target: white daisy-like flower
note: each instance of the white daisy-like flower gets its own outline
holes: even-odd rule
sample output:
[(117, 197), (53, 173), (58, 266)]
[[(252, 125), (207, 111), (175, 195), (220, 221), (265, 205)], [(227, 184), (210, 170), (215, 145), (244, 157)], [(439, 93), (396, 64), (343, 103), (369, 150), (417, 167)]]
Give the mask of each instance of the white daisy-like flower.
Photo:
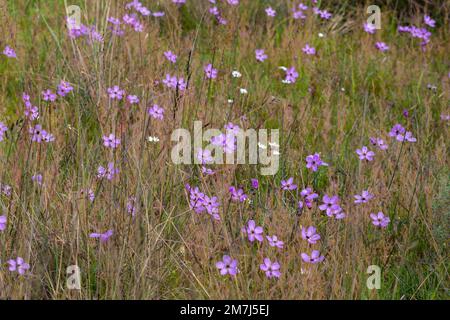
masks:
[(232, 76), (235, 78), (239, 78), (243, 75), (238, 71), (236, 70), (232, 72)]

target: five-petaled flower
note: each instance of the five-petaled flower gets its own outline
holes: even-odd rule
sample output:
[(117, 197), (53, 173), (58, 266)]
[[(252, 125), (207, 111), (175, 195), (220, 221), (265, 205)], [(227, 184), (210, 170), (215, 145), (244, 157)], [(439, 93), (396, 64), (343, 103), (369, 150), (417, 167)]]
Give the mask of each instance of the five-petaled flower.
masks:
[(276, 261), (272, 262), (269, 258), (264, 258), (263, 262), (264, 263), (260, 265), (260, 269), (265, 272), (267, 278), (274, 278), (272, 277), (278, 278), (281, 276), (280, 269), (280, 264)]
[(222, 259), (223, 260), (218, 262), (217, 261), (216, 266), (219, 270), (221, 275), (225, 275), (229, 274), (231, 276), (235, 276), (239, 271), (238, 267), (237, 266), (238, 262), (236, 259), (232, 259), (229, 255), (224, 255)]
[(249, 220), (247, 224), (247, 226), (242, 228), (242, 231), (247, 234), (249, 242), (253, 242), (256, 240), (260, 242), (264, 241), (263, 240), (263, 228), (259, 226), (256, 226), (256, 224), (254, 220)]

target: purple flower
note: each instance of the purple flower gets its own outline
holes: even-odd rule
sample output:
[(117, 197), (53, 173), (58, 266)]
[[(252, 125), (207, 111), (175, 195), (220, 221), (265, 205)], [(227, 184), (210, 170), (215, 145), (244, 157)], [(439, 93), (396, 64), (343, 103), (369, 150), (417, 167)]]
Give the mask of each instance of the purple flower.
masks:
[(265, 11), (267, 15), (267, 16), (271, 17), (275, 17), (276, 13), (276, 12), (273, 8), (269, 6), (269, 7), (265, 9)]
[(155, 104), (153, 106), (148, 109), (148, 114), (155, 119), (157, 119), (162, 120), (164, 116), (164, 109)]
[(229, 189), (229, 191), (231, 195), (231, 199), (234, 201), (244, 202), (248, 197), (241, 188), (238, 189), (233, 186), (232, 185)]
[(332, 16), (333, 15), (326, 10), (321, 10), (317, 7), (314, 7), (313, 9), (313, 13), (320, 16), (320, 18), (327, 20), (331, 18)]
[(136, 95), (129, 95), (128, 94), (127, 99), (130, 104), (138, 104), (140, 100), (139, 99)]
[(283, 81), (283, 82), (288, 84), (295, 83), (297, 78), (298, 78), (299, 74), (298, 73), (295, 69), (295, 67), (290, 67), (292, 68), (286, 69), (286, 75), (284, 80)]
[(187, 85), (183, 78), (178, 78), (178, 80), (176, 76), (171, 76), (170, 74), (166, 74), (166, 78), (162, 81), (164, 85), (168, 87), (169, 88), (176, 88), (180, 90), (180, 91), (184, 91), (186, 89)]
[(268, 258), (266, 258), (263, 260), (263, 264), (260, 265), (260, 269), (265, 272), (267, 278), (274, 278), (272, 277), (278, 278), (281, 276), (280, 269), (280, 265), (277, 261), (271, 262), (272, 261)]
[(376, 42), (375, 46), (379, 51), (384, 52), (389, 50), (389, 46), (386, 43), (382, 42)]
[(6, 215), (1, 215), (0, 218), (0, 231), (4, 231), (6, 229), (7, 219)]
[(215, 6), (210, 8), (209, 9), (209, 13), (215, 16), (220, 16), (220, 12), (218, 8)]
[(258, 179), (251, 179), (251, 184), (252, 188), (257, 189), (258, 189), (259, 185), (259, 183)]
[(213, 159), (211, 155), (211, 151), (207, 149), (199, 149), (197, 152), (197, 158), (200, 163), (204, 165), (205, 164), (210, 163), (214, 160)]
[(37, 142), (39, 143), (43, 141), (45, 135), (47, 134), (45, 130), (43, 130), (41, 125), (37, 124), (34, 128), (30, 128), (29, 131), (30, 135), (31, 133), (31, 138), (33, 142)]
[(304, 48), (302, 48), (302, 50), (305, 54), (310, 55), (315, 55), (316, 53), (316, 51), (314, 47), (309, 46), (309, 44), (306, 44)]
[(316, 153), (315, 154), (307, 156), (306, 159), (307, 164), (306, 165), (307, 168), (310, 169), (315, 172), (316, 171), (317, 171), (319, 166), (328, 166), (328, 164), (322, 161), (320, 157), (320, 154)]
[(268, 58), (268, 57), (265, 53), (264, 49), (258, 49), (254, 51), (256, 52), (255, 53), (256, 59), (257, 61), (262, 62)]
[(298, 6), (298, 9), (303, 11), (308, 9), (308, 6), (302, 3), (301, 2)]
[(396, 136), (396, 139), (399, 141), (403, 141), (405, 140), (409, 142), (416, 142), (417, 140), (412, 134), (410, 131), (407, 131), (405, 134), (405, 135), (400, 134)]
[(105, 168), (101, 166), (98, 167), (97, 176), (97, 177), (101, 179), (106, 177), (108, 180), (112, 180), (116, 174), (117, 175), (119, 173), (119, 169), (115, 168), (113, 162), (109, 162), (107, 168)]
[(239, 271), (237, 267), (238, 262), (236, 259), (232, 259), (229, 255), (224, 255), (222, 261), (216, 262), (216, 266), (219, 270), (221, 275), (226, 275), (228, 274), (232, 276), (235, 276)]
[(217, 77), (217, 73), (218, 73), (217, 69), (213, 68), (212, 64), (209, 64), (204, 67), (204, 71), (207, 78), (212, 79), (218, 78)]
[(323, 202), (320, 206), (319, 204), (319, 209), (322, 211), (326, 211), (326, 213), (328, 216), (332, 216), (334, 212), (340, 208), (339, 203), (339, 197), (336, 195), (330, 197), (329, 195), (325, 194), (323, 197), (322, 202)]
[(390, 222), (390, 218), (386, 216), (381, 212), (378, 212), (378, 214), (371, 213), (370, 216), (370, 217), (372, 220), (373, 225), (383, 228), (387, 227), (387, 226)]
[(10, 47), (8, 46), (6, 46), (3, 51), (3, 53), (6, 57), (11, 58), (17, 58), (16, 52)]
[(219, 221), (220, 219), (219, 210), (220, 204), (217, 197), (216, 196), (210, 197), (206, 195), (204, 195), (203, 202), (203, 206), (206, 210), (209, 215), (215, 220)]
[(7, 130), (8, 132), (8, 129), (6, 125), (2, 122), (0, 122), (0, 141), (3, 141), (4, 139), (4, 135)]
[(114, 100), (114, 99), (121, 100), (125, 94), (125, 90), (119, 89), (121, 88), (117, 85), (107, 89), (107, 91), (109, 95), (110, 98)]
[(259, 226), (256, 226), (256, 224), (254, 220), (249, 220), (247, 226), (242, 228), (243, 233), (247, 233), (248, 239), (250, 242), (254, 242), (256, 240), (260, 242), (264, 241), (263, 240), (263, 228)]
[(372, 199), (373, 199), (374, 196), (367, 190), (363, 190), (365, 191), (362, 191), (361, 195), (355, 195), (354, 198), (357, 199), (353, 202), (356, 203), (366, 203)]
[(109, 230), (103, 233), (92, 233), (88, 236), (91, 238), (99, 238), (101, 243), (105, 243), (113, 234), (113, 230)]
[(221, 134), (217, 136), (211, 138), (211, 142), (213, 145), (220, 146), (222, 147), (224, 152), (227, 153), (233, 153), (236, 149), (236, 138), (234, 134), (230, 134), (226, 133), (228, 134)]
[(376, 29), (374, 25), (370, 23), (364, 23), (363, 27), (365, 32), (369, 34), (374, 34), (376, 31)]
[(298, 11), (294, 9), (293, 14), (293, 18), (297, 20), (298, 19), (304, 19), (302, 20), (306, 19), (306, 16), (302, 10), (298, 10)]
[(307, 200), (313, 201), (314, 199), (318, 198), (318, 194), (314, 192), (312, 188), (308, 187), (304, 189), (300, 193), (302, 197), (303, 197)]
[(105, 147), (109, 147), (113, 149), (115, 149), (119, 145), (121, 140), (120, 139), (115, 137), (115, 135), (111, 133), (109, 136), (103, 136), (103, 144)]
[(202, 166), (202, 173), (206, 175), (211, 175), (216, 174), (214, 173), (216, 172), (211, 169), (204, 166)]
[(434, 28), (435, 26), (435, 20), (433, 20), (430, 16), (426, 15), (424, 17), (424, 23), (430, 27)]
[(239, 134), (240, 130), (241, 130), (239, 126), (230, 122), (224, 126), (225, 130), (226, 130), (227, 134)]
[(4, 184), (0, 183), (0, 189), (1, 193), (2, 193), (6, 196), (10, 196), (11, 194), (12, 187), (6, 184)]
[(398, 139), (397, 137), (402, 136), (405, 132), (406, 131), (404, 127), (400, 124), (395, 124), (389, 133), (389, 136), (394, 137), (396, 137)]
[(42, 179), (43, 179), (41, 174), (36, 174), (34, 175), (33, 175), (31, 179), (33, 179), (31, 180), (39, 185), (42, 185)]
[(174, 76), (169, 75), (171, 74), (166, 74), (166, 78), (163, 81), (163, 82), (167, 87), (172, 88), (176, 88), (177, 84), (177, 78)]
[(30, 270), (30, 265), (24, 261), (24, 259), (20, 257), (17, 257), (15, 260), (13, 259), (8, 260), (7, 262), (9, 265), (9, 271), (13, 272), (16, 271), (21, 275), (24, 275), (29, 268)]
[(370, 139), (370, 143), (375, 146), (377, 146), (380, 150), (384, 150), (388, 149), (388, 145), (380, 138), (375, 138), (371, 137)]
[(291, 177), (286, 180), (282, 180), (281, 183), (281, 189), (284, 190), (293, 190), (297, 189), (297, 185), (293, 183), (293, 177)]
[(361, 149), (357, 149), (356, 152), (358, 155), (360, 160), (363, 160), (372, 161), (375, 154), (374, 152), (369, 150), (366, 146), (363, 146)]
[(186, 3), (186, 0), (172, 0), (173, 3), (177, 5), (182, 5)]
[(45, 101), (49, 101), (53, 102), (55, 101), (57, 97), (56, 94), (52, 93), (52, 91), (48, 89), (49, 90), (42, 91), (43, 100)]
[(31, 102), (27, 101), (25, 103), (25, 109), (24, 114), (28, 119), (32, 121), (37, 119), (39, 118), (39, 114), (38, 107), (34, 106), (32, 106)]
[(318, 240), (322, 239), (321, 238), (319, 234), (317, 232), (316, 228), (312, 226), (307, 227), (309, 228), (302, 228), (302, 237), (303, 239), (308, 241), (308, 243), (312, 244), (316, 244)]
[(84, 189), (80, 190), (80, 192), (81, 196), (84, 196), (86, 194), (90, 202), (93, 202), (95, 198), (95, 194), (93, 190), (91, 189)]
[(135, 205), (136, 201), (136, 197), (129, 197), (126, 205), (127, 211), (127, 213), (131, 214), (133, 218), (136, 214), (136, 207)]
[(305, 253), (301, 253), (302, 260), (307, 263), (316, 264), (321, 262), (324, 260), (324, 256), (320, 255), (320, 252), (317, 250), (312, 250), (310, 257), (309, 255)]
[(72, 91), (73, 91), (73, 88), (70, 83), (62, 80), (61, 81), (57, 88), (57, 92), (61, 97), (65, 97), (66, 95)]
[(282, 249), (284, 245), (284, 242), (278, 239), (276, 235), (271, 236), (273, 237), (267, 236), (266, 237), (269, 242), (269, 245), (272, 247), (276, 247)]
[(177, 56), (171, 51), (168, 51), (164, 52), (164, 57), (165, 55), (166, 59), (172, 63), (176, 63), (177, 59)]
[(231, 6), (235, 6), (239, 5), (239, 0), (227, 0), (228, 4), (233, 5)]

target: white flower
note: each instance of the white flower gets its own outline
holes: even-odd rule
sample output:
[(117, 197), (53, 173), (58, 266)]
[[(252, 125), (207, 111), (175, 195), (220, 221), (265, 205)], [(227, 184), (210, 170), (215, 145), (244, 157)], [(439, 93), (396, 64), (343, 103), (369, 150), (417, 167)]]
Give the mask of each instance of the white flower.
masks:
[(277, 148), (279, 148), (279, 145), (277, 143), (273, 142), (272, 142), (267, 143), (272, 147)]
[(247, 89), (243, 88), (240, 88), (240, 93), (243, 94), (247, 94), (248, 93)]
[(231, 104), (235, 101), (232, 99), (228, 99), (228, 103)]
[(237, 70), (232, 72), (232, 76), (235, 78), (239, 78), (243, 75), (238, 71)]
[(318, 35), (321, 39), (322, 38), (325, 36), (323, 33), (318, 33)]
[(258, 143), (258, 147), (262, 149), (267, 149), (267, 146), (259, 142)]
[(158, 137), (154, 136), (150, 136), (146, 139), (150, 142), (158, 142), (160, 141)]
[(287, 68), (284, 66), (279, 66), (279, 70), (280, 69), (284, 71), (287, 71)]

